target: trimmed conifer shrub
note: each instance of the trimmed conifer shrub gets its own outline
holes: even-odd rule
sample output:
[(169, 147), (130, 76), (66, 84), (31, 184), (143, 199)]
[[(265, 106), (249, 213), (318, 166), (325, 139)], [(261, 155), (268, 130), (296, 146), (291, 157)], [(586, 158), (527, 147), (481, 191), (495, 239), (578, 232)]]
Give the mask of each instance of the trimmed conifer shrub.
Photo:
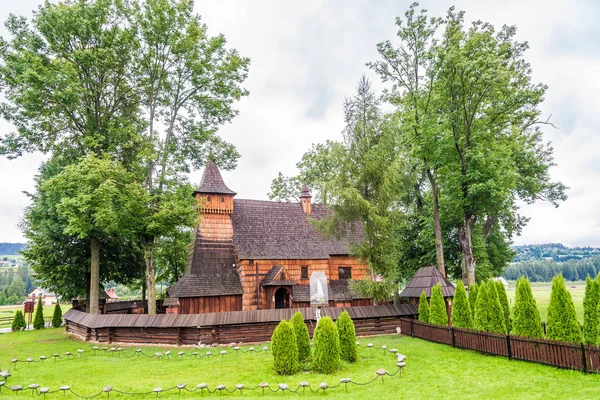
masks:
[(62, 322), (62, 311), (59, 303), (57, 300), (57, 302), (54, 309), (52, 320), (52, 327), (56, 328), (61, 326)]
[(430, 323), (430, 309), (425, 291), (423, 291), (420, 297), (418, 310), (419, 314), (418, 317), (418, 321), (426, 323)]
[(343, 311), (336, 321), (336, 326), (338, 331), (340, 348), (340, 359), (353, 363), (357, 360), (357, 351), (355, 327), (353, 322), (347, 311)]
[(540, 315), (529, 282), (525, 277), (521, 277), (517, 282), (515, 297), (515, 301), (513, 309), (513, 324), (511, 334), (518, 336), (538, 338), (543, 338), (543, 332)]
[(298, 352), (298, 360), (301, 362), (310, 359), (311, 353), (309, 332), (305, 323), (302, 315), (300, 312), (296, 312), (293, 316), (290, 322), (291, 322), (294, 328)]
[(298, 350), (293, 325), (289, 322), (284, 320), (280, 322), (274, 331), (271, 339), (272, 355), (273, 353), (274, 362), (273, 366), (276, 373), (282, 375), (291, 375), (299, 371), (298, 354)]
[(478, 290), (478, 286), (475, 282), (475, 284), (469, 286), (468, 298), (471, 309), (472, 319), (474, 323), (475, 317), (475, 308), (477, 297)]
[(45, 325), (44, 321), (42, 300), (41, 296), (38, 301), (38, 305), (37, 305), (33, 322), (33, 325), (34, 329), (44, 329)]
[(321, 373), (328, 374), (334, 372), (340, 368), (340, 350), (339, 337), (336, 326), (330, 317), (324, 317), (319, 320), (318, 326), (315, 329), (313, 338), (314, 348), (313, 362), (315, 371)]
[(597, 338), (598, 312), (597, 314), (599, 296), (598, 289), (598, 283), (596, 280), (592, 280), (588, 275), (586, 279), (586, 287), (583, 301), (584, 317), (583, 331), (584, 341), (587, 344), (596, 344)]
[(488, 303), (487, 288), (485, 282), (481, 282), (477, 287), (477, 291), (475, 307), (475, 317), (473, 323), (474, 329), (483, 331), (487, 331), (489, 324), (488, 307)]
[(473, 323), (471, 309), (464, 285), (462, 281), (459, 281), (456, 287), (452, 307), (452, 326), (459, 328), (467, 328), (471, 329), (473, 327)]
[(489, 332), (506, 334), (507, 330), (506, 331), (505, 318), (504, 311), (499, 299), (497, 288), (497, 286), (494, 281), (490, 281), (486, 286), (487, 291), (488, 303), (488, 330)]
[(578, 323), (571, 295), (566, 288), (562, 274), (557, 274), (552, 281), (552, 288), (548, 310), (547, 327), (547, 339), (571, 342), (582, 342), (583, 339), (579, 323)]
[(11, 328), (13, 332), (14, 331), (18, 331), (27, 327), (24, 316), (23, 312), (21, 310), (17, 310), (14, 316)]
[(504, 284), (500, 281), (496, 281), (496, 287), (501, 306), (502, 306), (506, 331), (508, 334), (512, 329), (512, 322), (510, 308), (508, 298)]
[(448, 325), (448, 318), (445, 300), (444, 300), (441, 289), (441, 284), (439, 283), (432, 288), (432, 292), (430, 300), (430, 323), (434, 324), (443, 325)]

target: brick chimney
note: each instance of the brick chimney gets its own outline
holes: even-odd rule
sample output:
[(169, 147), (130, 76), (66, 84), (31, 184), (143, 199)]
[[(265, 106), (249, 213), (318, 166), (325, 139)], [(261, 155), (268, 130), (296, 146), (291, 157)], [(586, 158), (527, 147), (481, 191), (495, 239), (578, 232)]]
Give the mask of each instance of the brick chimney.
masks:
[(307, 215), (311, 215), (312, 211), (312, 206), (311, 199), (312, 197), (308, 188), (306, 185), (303, 185), (302, 190), (300, 195), (300, 199), (303, 212)]

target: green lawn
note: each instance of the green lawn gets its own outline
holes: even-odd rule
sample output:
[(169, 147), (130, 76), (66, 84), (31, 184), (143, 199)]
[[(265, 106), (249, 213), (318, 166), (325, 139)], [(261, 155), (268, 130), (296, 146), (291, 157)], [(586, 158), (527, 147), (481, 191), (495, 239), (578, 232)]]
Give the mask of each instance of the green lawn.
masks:
[[(24, 308), (23, 305), (13, 305), (9, 306), (0, 306), (0, 328), (9, 328), (12, 324), (4, 321), (4, 318), (9, 317), (13, 317), (16, 311), (19, 310), (23, 311)], [(44, 317), (52, 317), (54, 310), (54, 304), (49, 306), (43, 306)], [(72, 305), (70, 304), (61, 304), (61, 309), (64, 315), (67, 310), (71, 309)], [(32, 318), (33, 321), (33, 315)], [(26, 320), (27, 323), (27, 317)]]
[[(19, 332), (0, 335), (0, 367), (7, 369), (11, 359), (16, 357), (25, 360), (28, 356), (38, 360), (40, 355), (50, 356), (54, 353), (76, 352), (79, 347), (86, 350), (82, 359), (47, 361), (30, 365), (22, 361), (9, 380), (9, 385), (37, 383), (55, 389), (62, 385), (68, 385), (80, 395), (92, 395), (109, 385), (124, 391), (149, 391), (156, 387), (168, 388), (180, 383), (186, 383), (192, 388), (204, 381), (212, 387), (222, 383), (230, 387), (240, 382), (250, 387), (267, 380), (272, 386), (284, 382), (294, 389), (300, 381), (306, 380), (315, 386), (326, 380), (331, 386), (345, 376), (362, 383), (373, 378), (378, 367), (394, 372), (395, 357), (378, 350), (359, 349), (359, 362), (352, 365), (345, 364), (341, 371), (330, 376), (309, 373), (286, 377), (275, 376), (271, 370), (271, 353), (235, 355), (233, 350), (226, 348), (228, 352), (225, 358), (215, 357), (208, 359), (174, 359), (164, 360), (127, 358), (114, 355), (92, 355), (91, 345), (68, 338), (61, 329), (47, 329), (42, 331)], [(394, 335), (358, 339), (363, 343), (385, 344), (390, 348), (394, 347), (407, 356), (407, 365), (402, 376), (386, 377), (383, 384), (379, 381), (367, 386), (349, 385), (347, 394), (342, 387), (321, 394), (305, 395), (314, 398), (324, 397), (352, 399), (502, 399), (532, 399), (596, 398), (600, 384), (600, 377), (536, 364), (508, 360), (501, 357), (487, 356), (415, 339)], [(242, 398), (262, 398), (259, 393), (246, 391)], [(160, 398), (179, 398), (176, 391), (160, 394)], [(4, 389), (0, 398), (19, 398), (28, 395), (10, 396)], [(150, 353), (167, 349), (144, 347), (144, 351)], [(201, 398), (200, 394), (182, 394), (183, 398)], [(265, 397), (280, 398), (282, 393), (267, 393)], [(63, 398), (61, 393), (48, 396), (48, 398)], [(284, 397), (301, 398), (301, 396), (289, 393)], [(223, 393), (223, 396), (240, 397), (239, 392), (231, 395)], [(216, 355), (222, 348), (211, 349)], [(110, 398), (120, 398), (115, 392)], [(70, 393), (64, 398), (75, 398)], [(212, 397), (222, 397), (215, 393)]]

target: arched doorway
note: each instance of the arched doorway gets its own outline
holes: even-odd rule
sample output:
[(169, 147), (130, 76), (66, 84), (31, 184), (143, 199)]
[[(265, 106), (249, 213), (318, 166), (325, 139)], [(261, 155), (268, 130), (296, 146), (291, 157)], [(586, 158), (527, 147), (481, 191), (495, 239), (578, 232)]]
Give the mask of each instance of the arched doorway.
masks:
[(290, 308), (290, 298), (288, 290), (286, 288), (280, 287), (281, 288), (277, 289), (274, 295), (275, 303), (275, 308), (278, 309)]

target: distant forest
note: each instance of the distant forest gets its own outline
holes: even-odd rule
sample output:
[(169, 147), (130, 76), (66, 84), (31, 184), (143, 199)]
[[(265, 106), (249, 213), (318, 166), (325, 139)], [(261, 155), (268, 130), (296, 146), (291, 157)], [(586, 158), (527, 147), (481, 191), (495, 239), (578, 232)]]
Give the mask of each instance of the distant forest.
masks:
[(0, 255), (16, 255), (24, 248), (25, 244), (21, 243), (0, 243)]

